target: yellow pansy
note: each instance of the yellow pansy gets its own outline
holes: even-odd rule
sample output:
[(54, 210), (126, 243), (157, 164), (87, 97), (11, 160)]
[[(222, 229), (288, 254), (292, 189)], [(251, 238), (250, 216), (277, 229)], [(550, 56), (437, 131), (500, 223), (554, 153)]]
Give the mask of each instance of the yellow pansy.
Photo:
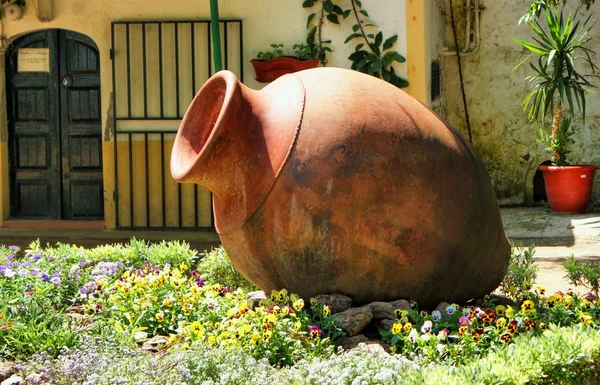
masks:
[(298, 312), (299, 312), (303, 309), (304, 305), (304, 300), (300, 298), (293, 302), (293, 308)]
[(397, 335), (401, 333), (402, 331), (402, 325), (399, 323), (394, 323), (391, 329), (392, 334)]
[(505, 310), (505, 315), (509, 318), (513, 318), (514, 316), (514, 311), (512, 307), (511, 306), (507, 306)]

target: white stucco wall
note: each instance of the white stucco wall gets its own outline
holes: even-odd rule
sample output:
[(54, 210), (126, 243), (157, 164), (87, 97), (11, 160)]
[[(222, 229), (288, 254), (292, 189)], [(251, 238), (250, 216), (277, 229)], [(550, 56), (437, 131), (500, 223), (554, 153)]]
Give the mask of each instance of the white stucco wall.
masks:
[[(73, 30), (89, 36), (96, 42), (102, 54), (107, 53), (110, 47), (110, 21), (149, 20), (179, 20), (210, 19), (209, 0), (85, 0), (54, 0), (54, 19), (46, 23), (39, 22), (36, 16), (37, 0), (28, 0), (22, 20), (16, 21), (4, 21), (4, 35), (11, 38), (30, 31), (47, 28), (61, 28)], [(249, 61), (260, 51), (268, 49), (271, 43), (282, 43), (291, 48), (294, 43), (305, 43), (306, 33), (306, 18), (310, 12), (302, 8), (302, 2), (297, 0), (219, 0), (220, 17), (224, 19), (239, 18), (244, 21), (244, 51), (246, 84), (252, 87), (263, 87), (254, 81), (254, 73)], [(386, 37), (396, 34), (400, 37), (395, 47), (402, 55), (406, 53), (406, 0), (363, 0), (363, 7), (367, 9), (373, 21), (380, 26)], [(347, 60), (348, 55), (353, 51), (355, 44), (344, 44), (344, 40), (352, 31), (353, 19), (350, 17), (339, 26), (326, 21), (323, 33), (325, 38), (333, 40), (331, 47), (334, 51), (329, 58), (329, 66), (344, 67), (349, 68), (351, 63)], [(101, 60), (103, 80), (110, 77), (110, 67), (108, 58), (106, 54)], [(350, 0), (337, 2), (345, 9), (350, 7)], [(407, 70), (400, 64), (397, 68), (399, 74), (405, 76)]]
[[(550, 159), (550, 154), (544, 151), (545, 144), (536, 142), (539, 130), (528, 122), (521, 108), (521, 100), (529, 89), (524, 79), (531, 71), (527, 65), (513, 71), (514, 66), (527, 54), (512, 38), (531, 41), (532, 33), (527, 25), (518, 25), (519, 17), (526, 12), (531, 0), (480, 0), (483, 8), (481, 15), (481, 46), (476, 54), (462, 59), (464, 77), (474, 144), (484, 161), (492, 177), (500, 203), (518, 203), (529, 202), (532, 198), (533, 187), (532, 182), (537, 166)], [(571, 163), (592, 163), (600, 166), (600, 99), (597, 93), (588, 94), (587, 118), (585, 126), (579, 121), (580, 130), (574, 137), (575, 142), (572, 146)], [(459, 128), (463, 133), (467, 133), (456, 58), (448, 55), (444, 60), (445, 115), (453, 125)], [(465, 0), (454, 0), (460, 43), (464, 42), (464, 21), (462, 8)], [(445, 41), (450, 50), (455, 48), (449, 21), (448, 3), (445, 2), (446, 26)], [(600, 200), (600, 179), (597, 175), (595, 182), (594, 201)], [(596, 39), (590, 47), (596, 52), (600, 51), (600, 40)], [(600, 14), (600, 2), (591, 9), (597, 19)], [(596, 24), (592, 33), (600, 34), (600, 25)], [(569, 0), (569, 5), (576, 5), (579, 1)]]

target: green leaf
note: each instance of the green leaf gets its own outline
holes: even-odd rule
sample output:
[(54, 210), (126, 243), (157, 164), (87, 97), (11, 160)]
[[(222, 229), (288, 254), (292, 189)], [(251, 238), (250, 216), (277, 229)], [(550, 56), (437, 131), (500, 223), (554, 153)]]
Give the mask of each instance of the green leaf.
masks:
[(398, 53), (399, 52), (394, 52), (393, 59), (398, 62), (401, 63), (402, 63), (406, 62), (406, 58)]
[(358, 61), (368, 55), (368, 51), (364, 50), (358, 50), (360, 51), (356, 51), (349, 56), (348, 59), (352, 61)]
[(359, 12), (364, 15), (364, 16), (369, 17), (369, 15), (367, 11), (365, 10), (360, 10)]
[(304, 8), (308, 8), (313, 7), (316, 0), (305, 0), (302, 5)]
[(354, 39), (354, 38), (361, 37), (362, 35), (358, 33), (354, 33), (350, 35), (349, 35), (344, 42), (344, 44), (345, 44)]
[(343, 15), (344, 12), (340, 6), (336, 5), (334, 5), (333, 8), (333, 12), (339, 15)]
[(373, 64), (373, 68), (374, 72), (378, 73), (381, 69), (382, 65), (382, 63), (380, 59), (377, 59)]
[(357, 51), (361, 49), (362, 49), (362, 48), (364, 45), (364, 43), (362, 43), (358, 44), (355, 48), (355, 51)]
[(311, 22), (316, 15), (316, 13), (313, 13), (309, 15), (307, 19), (307, 24), (306, 28), (308, 28)]
[(333, 11), (333, 1), (331, 0), (324, 0), (323, 5), (323, 9), (328, 13), (332, 13)]
[(381, 44), (383, 40), (383, 34), (380, 30), (376, 36), (375, 38), (375, 42), (374, 43), (376, 47), (379, 47)]
[(362, 4), (360, 0), (354, 0), (355, 3), (360, 7), (362, 7)]
[(354, 24), (352, 28), (353, 30), (353, 32), (357, 32), (360, 28), (360, 25), (358, 24)]
[(386, 40), (383, 45), (383, 50), (386, 50), (392, 47), (397, 40), (398, 39), (398, 35), (395, 35), (387, 39)]
[(540, 55), (545, 55), (546, 51), (542, 48), (535, 45), (531, 43), (523, 41), (517, 39), (513, 39), (514, 41), (528, 49), (534, 53)]
[(346, 9), (343, 13), (343, 19), (345, 19), (350, 15), (351, 11), (349, 8), (347, 11)]
[(338, 18), (338, 16), (334, 14), (331, 14), (327, 15), (327, 20), (328, 20), (333, 23), (338, 24), (340, 24)]

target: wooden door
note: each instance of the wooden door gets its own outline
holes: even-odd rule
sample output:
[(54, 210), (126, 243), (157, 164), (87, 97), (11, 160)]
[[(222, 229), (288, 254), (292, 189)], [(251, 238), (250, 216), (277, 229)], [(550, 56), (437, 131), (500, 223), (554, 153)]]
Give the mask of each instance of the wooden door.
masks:
[(73, 219), (99, 219), (103, 217), (103, 203), (100, 100), (99, 59), (98, 50), (90, 39), (74, 32), (58, 30), (48, 30), (30, 34), (17, 40), (7, 55), (7, 102), (8, 112), (11, 209), (11, 217), (18, 218)]
[(68, 31), (59, 31), (59, 72), (61, 81), (60, 90), (61, 165), (62, 199), (63, 218), (69, 219), (88, 218), (99, 218), (103, 216), (102, 146), (101, 127), (99, 57), (97, 49), (92, 41), (83, 35)]

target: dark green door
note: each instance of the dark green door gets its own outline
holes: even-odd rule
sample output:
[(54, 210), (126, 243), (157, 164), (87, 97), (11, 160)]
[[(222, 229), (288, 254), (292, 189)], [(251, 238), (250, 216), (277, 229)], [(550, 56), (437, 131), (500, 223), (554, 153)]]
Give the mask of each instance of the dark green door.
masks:
[(77, 219), (101, 219), (103, 214), (102, 151), (99, 61), (97, 46), (89, 38), (73, 32), (60, 30), (48, 30), (30, 34), (17, 40), (7, 55), (7, 100), (9, 119), (9, 150), (11, 193), (11, 216), (17, 218)]

